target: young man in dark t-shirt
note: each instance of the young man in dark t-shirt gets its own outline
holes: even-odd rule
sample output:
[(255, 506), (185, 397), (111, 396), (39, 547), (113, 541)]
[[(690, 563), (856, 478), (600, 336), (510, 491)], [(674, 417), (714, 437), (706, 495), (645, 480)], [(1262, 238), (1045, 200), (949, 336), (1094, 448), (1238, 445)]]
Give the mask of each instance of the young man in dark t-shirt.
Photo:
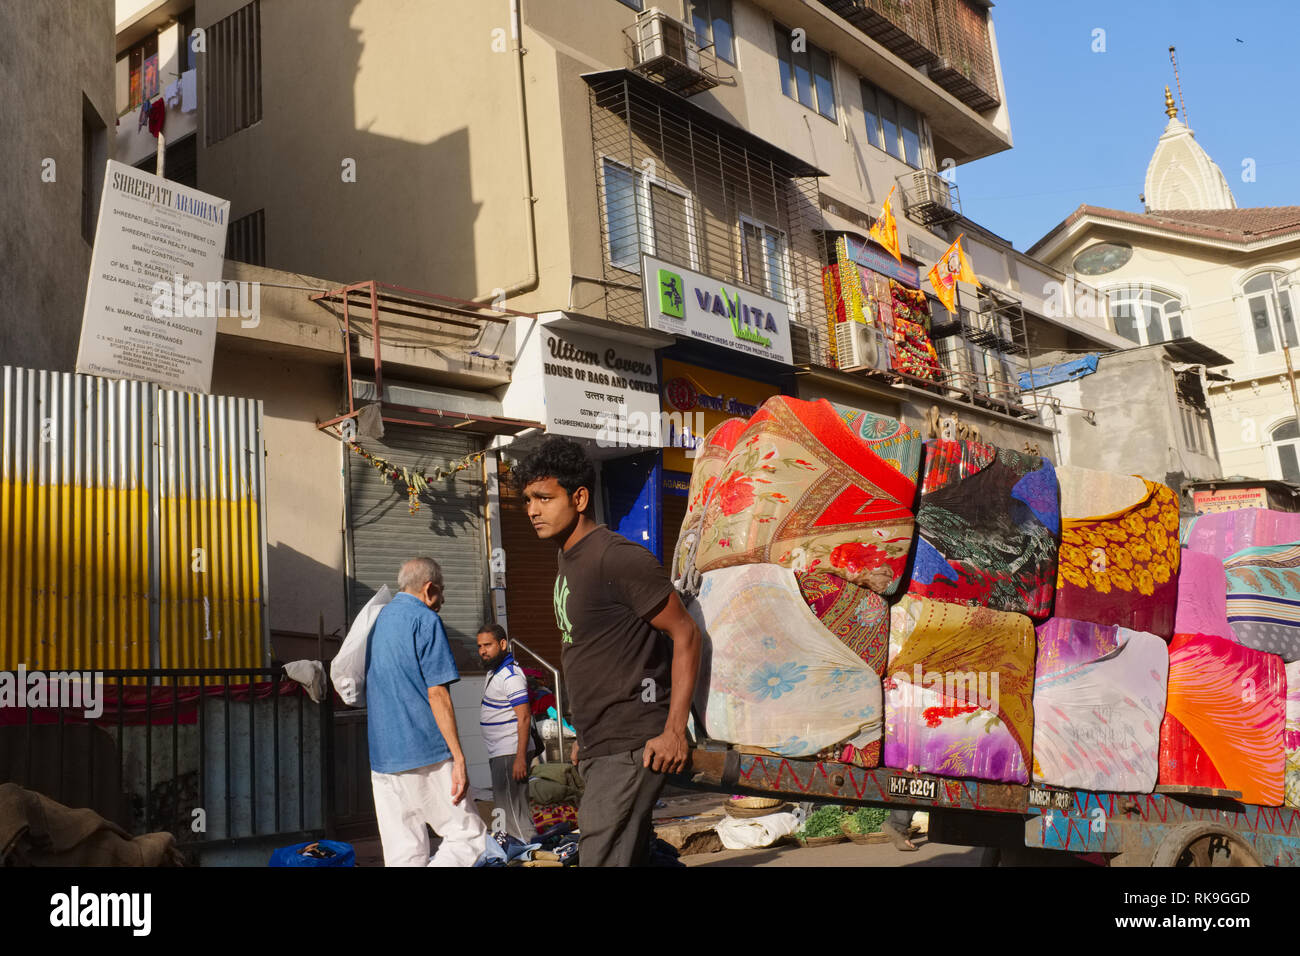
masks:
[(586, 786), (579, 810), (580, 866), (624, 866), (644, 864), (650, 840), (652, 810), (668, 774), (683, 770), (689, 758), (685, 732), (700, 659), (701, 637), (659, 562), (646, 549), (596, 523), (589, 514), (595, 472), (580, 444), (552, 437), (517, 469), (531, 521), (540, 538), (554, 541), (560, 548), (554, 597), (557, 624), (562, 634), (562, 665), (577, 736), (575, 756)]

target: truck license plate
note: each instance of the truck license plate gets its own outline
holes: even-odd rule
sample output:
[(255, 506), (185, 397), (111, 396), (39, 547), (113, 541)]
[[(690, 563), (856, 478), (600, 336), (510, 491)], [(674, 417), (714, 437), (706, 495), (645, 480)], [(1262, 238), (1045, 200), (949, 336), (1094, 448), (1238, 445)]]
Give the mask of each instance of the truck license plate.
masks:
[(937, 799), (937, 781), (932, 779), (896, 776), (890, 775), (889, 780), (889, 792), (891, 796), (903, 796), (927, 799)]
[(1071, 791), (1065, 790), (1050, 790), (1031, 786), (1028, 793), (1028, 805), (1032, 807), (1038, 807), (1062, 810), (1070, 810), (1073, 805), (1073, 795)]

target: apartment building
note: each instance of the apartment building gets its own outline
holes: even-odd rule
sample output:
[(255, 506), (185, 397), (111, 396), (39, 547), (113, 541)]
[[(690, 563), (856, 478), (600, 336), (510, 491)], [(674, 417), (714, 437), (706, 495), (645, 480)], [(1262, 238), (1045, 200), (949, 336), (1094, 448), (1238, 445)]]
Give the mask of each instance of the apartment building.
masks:
[[(834, 400), (896, 416), (918, 426), (952, 415), (1002, 444), (1054, 453), (1053, 432), (1019, 382), (1038, 354), (1127, 344), (1099, 321), (1107, 309), (1093, 289), (1025, 255), (960, 214), (961, 166), (1013, 145), (990, 6), (978, 0), (672, 0), (654, 7), (631, 0), (532, 0), (393, 6), (373, 0), (196, 0), (191, 12), (155, 3), (135, 15), (142, 24), (165, 8), (178, 36), (159, 33), (158, 54), (182, 78), (189, 61), (179, 33), (194, 23), (206, 47), (197, 57), (196, 185), (232, 202), (229, 269), (269, 269), (288, 287), (378, 280), (479, 329), (449, 363), (446, 341), (400, 349), (381, 342), (383, 383), (375, 383), (370, 334), (350, 327), (348, 384), (319, 378), (309, 403), (348, 413), (353, 403), (382, 399), (386, 428), (364, 448), (390, 461), (432, 468), (485, 449), (516, 458), (545, 432), (585, 437), (602, 463), (599, 507), (609, 524), (661, 554), (676, 536), (697, 433), (778, 393)], [(471, 484), (437, 543), (454, 550), (476, 536), (476, 556), (463, 555), (465, 590), (483, 589), (482, 615), (533, 622), (549, 618), (550, 588), (510, 572), (551, 560), (523, 520), (507, 472), (493, 510), (494, 473)], [(876, 349), (862, 328), (838, 329), (824, 293), (824, 274), (842, 254), (887, 297), (897, 287), (928, 308), (938, 366), (922, 379), (899, 372), (887, 343)], [(391, 574), (393, 542), (430, 524), (392, 506), (393, 488), (360, 480), (373, 472), (346, 455), (342, 501), (317, 501), (318, 512), (342, 512), (347, 617)], [(294, 357), (294, 344), (222, 330), (214, 389), (228, 367), (267, 401), (303, 380), (242, 375), (271, 348)], [(981, 282), (960, 288), (956, 315), (921, 294), (925, 273), (959, 234)], [(599, 421), (619, 407), (691, 423), (684, 429), (598, 442)], [(892, 190), (903, 258), (900, 263), (868, 239), (869, 228)], [(656, 309), (659, 273), (673, 276), (686, 300), (680, 317)], [(533, 637), (545, 657), (558, 657), (558, 637), (540, 626)], [(393, 406), (474, 417), (440, 429), (438, 414), (392, 413)], [(763, 329), (729, 328), (731, 302), (741, 316), (759, 315)], [(399, 315), (378, 297), (380, 337)], [(475, 495), (487, 503), (481, 524), (469, 520)], [(468, 643), (472, 612), (453, 635)], [(338, 561), (301, 544), (314, 563)], [(603, 368), (582, 379), (587, 357)]]

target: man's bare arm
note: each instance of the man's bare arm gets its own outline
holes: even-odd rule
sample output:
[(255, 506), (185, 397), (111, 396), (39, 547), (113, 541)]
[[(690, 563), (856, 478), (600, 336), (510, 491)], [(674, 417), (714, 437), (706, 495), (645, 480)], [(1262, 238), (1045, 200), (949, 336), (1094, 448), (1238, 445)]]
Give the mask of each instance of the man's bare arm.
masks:
[(451, 752), (453, 763), (453, 776), (452, 797), (454, 805), (460, 803), (468, 789), (467, 773), (464, 756), (459, 739), (454, 709), (447, 685), (440, 685), (428, 688), (428, 699), (437, 726)]
[(687, 613), (675, 591), (663, 607), (649, 622), (655, 629), (668, 633), (673, 642), (670, 707), (663, 734), (646, 743), (644, 765), (658, 771), (674, 773), (684, 768), (689, 757), (685, 734), (699, 669), (702, 639), (694, 619)]

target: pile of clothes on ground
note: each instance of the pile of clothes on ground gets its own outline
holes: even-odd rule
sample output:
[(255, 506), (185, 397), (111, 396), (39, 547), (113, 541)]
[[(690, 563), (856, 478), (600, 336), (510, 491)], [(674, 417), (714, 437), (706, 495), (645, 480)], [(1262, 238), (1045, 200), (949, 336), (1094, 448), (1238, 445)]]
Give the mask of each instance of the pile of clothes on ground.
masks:
[(932, 439), (891, 418), (829, 403), (776, 396), (748, 420), (732, 419), (712, 430), (697, 452), (686, 514), (673, 559), (673, 577), (706, 639), (696, 700), (703, 735), (757, 752), (843, 761), (958, 777), (1116, 792), (1150, 792), (1159, 783), (1241, 791), (1246, 803), (1300, 806), (1300, 516), (1249, 510), (1196, 518), (1180, 543), (1178, 499), (1170, 488), (1145, 479), (1075, 467), (1056, 468), (1044, 458), (976, 441)]

